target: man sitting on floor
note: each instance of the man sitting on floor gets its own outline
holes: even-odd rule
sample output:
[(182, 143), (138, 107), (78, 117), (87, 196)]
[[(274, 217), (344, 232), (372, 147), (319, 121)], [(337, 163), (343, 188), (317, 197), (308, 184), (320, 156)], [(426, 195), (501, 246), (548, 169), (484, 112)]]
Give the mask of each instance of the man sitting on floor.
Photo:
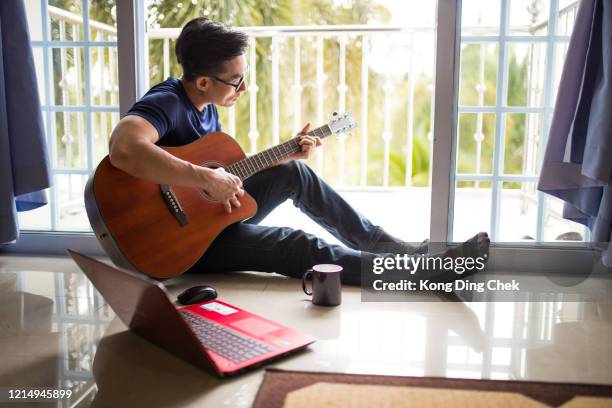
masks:
[[(247, 35), (203, 18), (197, 18), (186, 24), (176, 42), (176, 56), (184, 71), (181, 79), (169, 78), (151, 88), (130, 110), (114, 129), (110, 143), (110, 160), (113, 165), (134, 176), (161, 184), (187, 186), (204, 190), (214, 199), (223, 203), (227, 212), (240, 205), (240, 200), (246, 190), (258, 204), (257, 214), (248, 220), (230, 225), (215, 240), (203, 256), (191, 269), (211, 272), (251, 270), (273, 272), (298, 278), (314, 264), (331, 263), (343, 266), (342, 281), (347, 284), (359, 284), (362, 263), (380, 255), (365, 250), (379, 243), (393, 243), (404, 251), (412, 253), (423, 250), (407, 246), (356, 211), (309, 167), (300, 160), (309, 158), (313, 149), (322, 145), (320, 138), (307, 135), (309, 124), (298, 135), (302, 150), (279, 165), (263, 170), (244, 181), (220, 168), (214, 169), (198, 166), (173, 156), (158, 146), (182, 146), (221, 129), (216, 106), (232, 107), (245, 90)], [(287, 199), (347, 246), (333, 245), (303, 231), (285, 227), (268, 227), (259, 224), (272, 210)], [(480, 233), (465, 244), (447, 254), (451, 256), (479, 256), (488, 252), (489, 240), (486, 233)]]

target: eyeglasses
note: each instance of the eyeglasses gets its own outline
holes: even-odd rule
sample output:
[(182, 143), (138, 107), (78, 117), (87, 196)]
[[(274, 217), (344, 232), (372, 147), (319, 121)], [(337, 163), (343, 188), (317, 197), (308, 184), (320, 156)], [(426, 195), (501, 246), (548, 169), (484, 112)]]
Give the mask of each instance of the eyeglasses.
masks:
[(226, 85), (234, 87), (236, 92), (239, 90), (239, 89), (243, 84), (245, 80), (246, 75), (241, 77), (238, 83), (234, 83), (227, 81), (224, 80), (215, 76), (211, 76), (210, 78)]
[(239, 92), (238, 91), (245, 81), (246, 78), (248, 74), (248, 66), (247, 66), (244, 74), (239, 80), (237, 83), (234, 83), (227, 81), (215, 76), (209, 76), (214, 80), (224, 84), (235, 88), (235, 92)]

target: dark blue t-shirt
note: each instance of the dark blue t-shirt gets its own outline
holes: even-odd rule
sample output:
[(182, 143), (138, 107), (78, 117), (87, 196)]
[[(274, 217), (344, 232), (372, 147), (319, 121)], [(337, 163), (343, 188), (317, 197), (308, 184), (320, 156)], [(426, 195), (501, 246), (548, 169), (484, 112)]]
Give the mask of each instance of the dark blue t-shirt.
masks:
[(222, 131), (216, 107), (213, 103), (208, 105), (200, 112), (189, 99), (179, 79), (169, 77), (167, 80), (156, 85), (147, 92), (139, 101), (134, 104), (127, 114), (140, 116), (150, 122), (158, 131), (159, 139), (156, 144), (160, 146), (180, 146), (188, 144), (211, 132)]

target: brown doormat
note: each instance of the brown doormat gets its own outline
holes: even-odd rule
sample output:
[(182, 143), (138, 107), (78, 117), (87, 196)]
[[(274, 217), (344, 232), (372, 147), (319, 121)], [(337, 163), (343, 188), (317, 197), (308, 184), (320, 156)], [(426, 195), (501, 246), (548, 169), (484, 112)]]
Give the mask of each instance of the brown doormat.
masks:
[[(587, 405), (579, 404), (574, 406), (610, 406), (610, 400), (605, 400), (601, 398), (612, 398), (612, 386), (565, 383), (464, 379), (460, 379), (429, 377), (411, 377), (310, 372), (287, 371), (276, 369), (267, 369), (253, 405), (254, 408), (280, 408), (284, 406), (287, 394), (318, 383), (335, 384), (373, 385), (395, 387), (415, 387), (414, 391), (421, 391), (418, 396), (428, 398), (427, 393), (421, 392), (430, 388), (453, 390), (485, 391), (502, 393), (515, 393), (549, 406), (557, 407), (571, 400), (576, 396), (599, 397), (595, 399), (581, 401)], [(307, 397), (307, 393), (300, 395), (293, 393), (291, 397), (291, 406), (307, 406), (309, 405), (296, 403), (302, 397)], [(427, 405), (425, 400), (421, 400), (419, 405)], [(443, 391), (436, 393), (438, 400)], [(590, 405), (589, 402), (595, 401), (595, 405)], [(572, 402), (578, 403), (578, 398)], [(499, 398), (504, 397), (500, 393)], [(322, 397), (319, 392), (318, 398)]]

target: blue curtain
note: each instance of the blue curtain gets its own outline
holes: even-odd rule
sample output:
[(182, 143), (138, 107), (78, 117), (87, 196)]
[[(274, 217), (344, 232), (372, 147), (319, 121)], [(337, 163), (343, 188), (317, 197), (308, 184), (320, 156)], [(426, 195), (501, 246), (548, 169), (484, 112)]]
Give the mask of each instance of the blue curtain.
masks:
[(44, 189), (50, 186), (44, 128), (40, 106), (36, 75), (23, 0), (0, 0), (0, 244), (14, 241), (20, 236), (17, 220), (17, 212), (37, 208), (48, 203)]
[(606, 243), (611, 242), (612, 220), (612, 115), (612, 0), (582, 0), (579, 7), (560, 82), (543, 164), (539, 180), (538, 189), (565, 201), (563, 214), (564, 218), (586, 225), (591, 229), (591, 242)]

